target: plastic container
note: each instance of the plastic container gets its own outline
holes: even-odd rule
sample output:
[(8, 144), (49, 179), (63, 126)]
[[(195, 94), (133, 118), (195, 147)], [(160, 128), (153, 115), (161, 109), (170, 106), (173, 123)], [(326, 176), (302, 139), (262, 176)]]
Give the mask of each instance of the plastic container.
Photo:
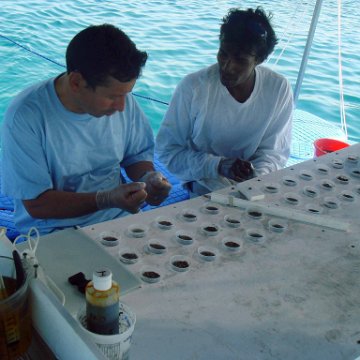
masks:
[(114, 232), (110, 231), (104, 231), (99, 234), (99, 239), (101, 243), (105, 246), (112, 247), (119, 245), (120, 237), (121, 239), (120, 235)]
[(136, 321), (136, 317), (133, 311), (129, 307), (122, 303), (119, 303), (119, 315), (118, 319), (119, 327), (119, 334), (109, 335), (101, 335), (88, 331), (86, 327), (87, 321), (86, 312), (85, 308), (81, 309), (78, 314), (78, 319), (83, 329), (93, 340), (107, 358), (114, 360), (128, 360), (132, 336)]
[(26, 352), (31, 342), (32, 337), (31, 314), (31, 310), (29, 294), (29, 279), (26, 275), (23, 283), (20, 286), (13, 277), (14, 271), (14, 261), (11, 257), (0, 256), (0, 272), (4, 287), (1, 285), (0, 296), (0, 360), (20, 359)]
[(214, 223), (210, 223), (206, 222), (207, 223), (202, 224), (201, 228), (201, 232), (205, 235), (208, 236), (214, 236), (218, 235), (220, 228), (218, 225)]
[(216, 259), (218, 252), (214, 247), (206, 246), (200, 246), (198, 249), (198, 256), (201, 260), (206, 261), (208, 262), (213, 261)]
[(178, 243), (182, 245), (189, 245), (193, 244), (194, 240), (194, 237), (192, 233), (185, 230), (180, 230), (176, 232), (175, 238)]
[(243, 242), (242, 240), (235, 237), (232, 237), (228, 236), (223, 238), (221, 243), (224, 250), (228, 251), (227, 252), (232, 254), (239, 253), (243, 252)]
[(138, 252), (134, 249), (128, 248), (123, 248), (119, 253), (119, 258), (122, 263), (127, 264), (133, 264), (135, 263), (139, 260), (140, 256)]
[(273, 232), (280, 233), (286, 231), (288, 226), (286, 221), (279, 219), (271, 219), (268, 224), (269, 230)]
[(197, 220), (197, 216), (195, 212), (191, 209), (183, 209), (181, 212), (180, 216), (182, 220), (189, 222), (193, 222)]
[(167, 248), (165, 244), (161, 240), (155, 239), (150, 239), (147, 243), (146, 247), (146, 251), (149, 253), (158, 254), (162, 254), (166, 252)]
[(141, 238), (146, 236), (148, 231), (148, 226), (143, 225), (139, 224), (133, 224), (128, 227), (127, 232), (128, 236), (136, 238)]
[(173, 228), (174, 226), (173, 220), (171, 218), (163, 216), (158, 216), (160, 217), (157, 217), (155, 222), (158, 228), (164, 230), (169, 230)]
[(342, 141), (328, 138), (321, 138), (314, 141), (314, 155), (315, 157), (319, 157), (328, 153), (334, 152), (340, 150), (349, 146), (350, 145)]
[(86, 300), (86, 307), (87, 329), (94, 333), (105, 335), (119, 334), (119, 305), (120, 287), (116, 282), (112, 280), (112, 272), (107, 268), (97, 268), (93, 274), (93, 280), (88, 283), (85, 288)]
[(233, 228), (237, 228), (241, 226), (241, 221), (239, 217), (235, 215), (225, 215), (224, 217), (224, 221), (226, 225)]
[(162, 278), (162, 274), (160, 270), (156, 267), (150, 266), (151, 265), (143, 267), (140, 271), (140, 276), (143, 281), (147, 283), (155, 283), (159, 282)]
[(170, 260), (171, 269), (177, 272), (185, 272), (189, 270), (191, 265), (190, 260), (189, 258), (183, 255), (173, 255)]

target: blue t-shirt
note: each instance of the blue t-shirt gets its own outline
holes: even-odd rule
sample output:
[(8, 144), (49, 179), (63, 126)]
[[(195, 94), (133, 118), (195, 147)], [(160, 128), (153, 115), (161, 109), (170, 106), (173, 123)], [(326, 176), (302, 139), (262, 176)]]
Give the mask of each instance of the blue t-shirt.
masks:
[(23, 206), (22, 200), (36, 199), (43, 192), (49, 189), (76, 192), (95, 192), (102, 189), (111, 189), (121, 183), (120, 166), (126, 167), (139, 161), (152, 161), (154, 148), (153, 134), (149, 123), (132, 95), (128, 94), (126, 98), (125, 111), (98, 118), (85, 114), (78, 114), (68, 111), (62, 104), (55, 91), (54, 78), (31, 87), (19, 94), (11, 103), (5, 115), (2, 132), (2, 192), (15, 200), (15, 225), (20, 232), (25, 233), (34, 225), (43, 234), (59, 229), (76, 225), (84, 226), (116, 218), (128, 213), (117, 208), (103, 210), (76, 218), (56, 219), (36, 219), (31, 217)]

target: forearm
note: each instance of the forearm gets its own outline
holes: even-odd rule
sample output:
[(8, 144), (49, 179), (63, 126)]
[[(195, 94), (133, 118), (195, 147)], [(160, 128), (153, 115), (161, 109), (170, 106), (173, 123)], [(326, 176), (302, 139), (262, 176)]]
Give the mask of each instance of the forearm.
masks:
[(284, 168), (289, 157), (289, 151), (263, 150), (258, 150), (250, 159), (257, 172), (258, 175), (263, 175)]
[(138, 181), (146, 172), (150, 171), (154, 171), (154, 166), (152, 162), (150, 161), (141, 161), (126, 167), (125, 170), (130, 179), (134, 181)]
[(183, 181), (195, 181), (207, 178), (217, 178), (218, 174), (218, 166), (222, 156), (215, 155), (200, 151), (197, 151), (189, 148), (185, 145), (173, 144), (169, 143), (160, 150), (159, 155), (160, 161), (175, 175)]
[(47, 219), (52, 218), (72, 218), (92, 213), (98, 210), (96, 202), (96, 193), (79, 193), (51, 190), (47, 190), (35, 199), (29, 200), (23, 200), (23, 204), (30, 215), (35, 218)]

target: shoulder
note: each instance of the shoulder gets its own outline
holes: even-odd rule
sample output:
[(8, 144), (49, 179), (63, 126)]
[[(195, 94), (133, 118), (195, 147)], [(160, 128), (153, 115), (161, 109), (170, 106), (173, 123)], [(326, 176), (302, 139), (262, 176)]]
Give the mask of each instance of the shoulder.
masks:
[(282, 93), (288, 93), (290, 96), (292, 93), (291, 85), (287, 78), (281, 74), (265, 66), (259, 65), (261, 66), (257, 66), (256, 71), (257, 71), (257, 75), (259, 75), (260, 81), (263, 87), (268, 87), (272, 89), (273, 90), (277, 90), (281, 92)]
[(9, 119), (21, 114), (27, 115), (31, 115), (39, 111), (43, 108), (46, 103), (47, 99), (45, 95), (49, 92), (49, 87), (54, 79), (49, 79), (47, 80), (30, 86), (18, 94), (11, 102), (6, 112), (5, 119)]
[(218, 78), (218, 66), (219, 65), (215, 64), (205, 68), (187, 75), (184, 78), (180, 83), (180, 86), (195, 88), (197, 88), (205, 84), (207, 84), (214, 81)]
[(263, 79), (266, 81), (270, 81), (275, 84), (289, 84), (289, 82), (286, 77), (281, 74), (277, 72), (276, 72), (268, 67), (260, 65), (256, 68), (259, 75), (261, 79)]

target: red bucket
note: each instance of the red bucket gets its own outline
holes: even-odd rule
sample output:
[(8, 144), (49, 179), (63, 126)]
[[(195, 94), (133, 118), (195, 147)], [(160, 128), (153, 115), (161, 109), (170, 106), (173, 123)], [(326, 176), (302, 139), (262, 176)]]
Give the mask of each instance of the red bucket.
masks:
[(332, 139), (326, 138), (322, 138), (314, 141), (315, 153), (315, 157), (318, 157), (344, 148), (349, 146), (350, 145), (346, 143), (339, 140)]

